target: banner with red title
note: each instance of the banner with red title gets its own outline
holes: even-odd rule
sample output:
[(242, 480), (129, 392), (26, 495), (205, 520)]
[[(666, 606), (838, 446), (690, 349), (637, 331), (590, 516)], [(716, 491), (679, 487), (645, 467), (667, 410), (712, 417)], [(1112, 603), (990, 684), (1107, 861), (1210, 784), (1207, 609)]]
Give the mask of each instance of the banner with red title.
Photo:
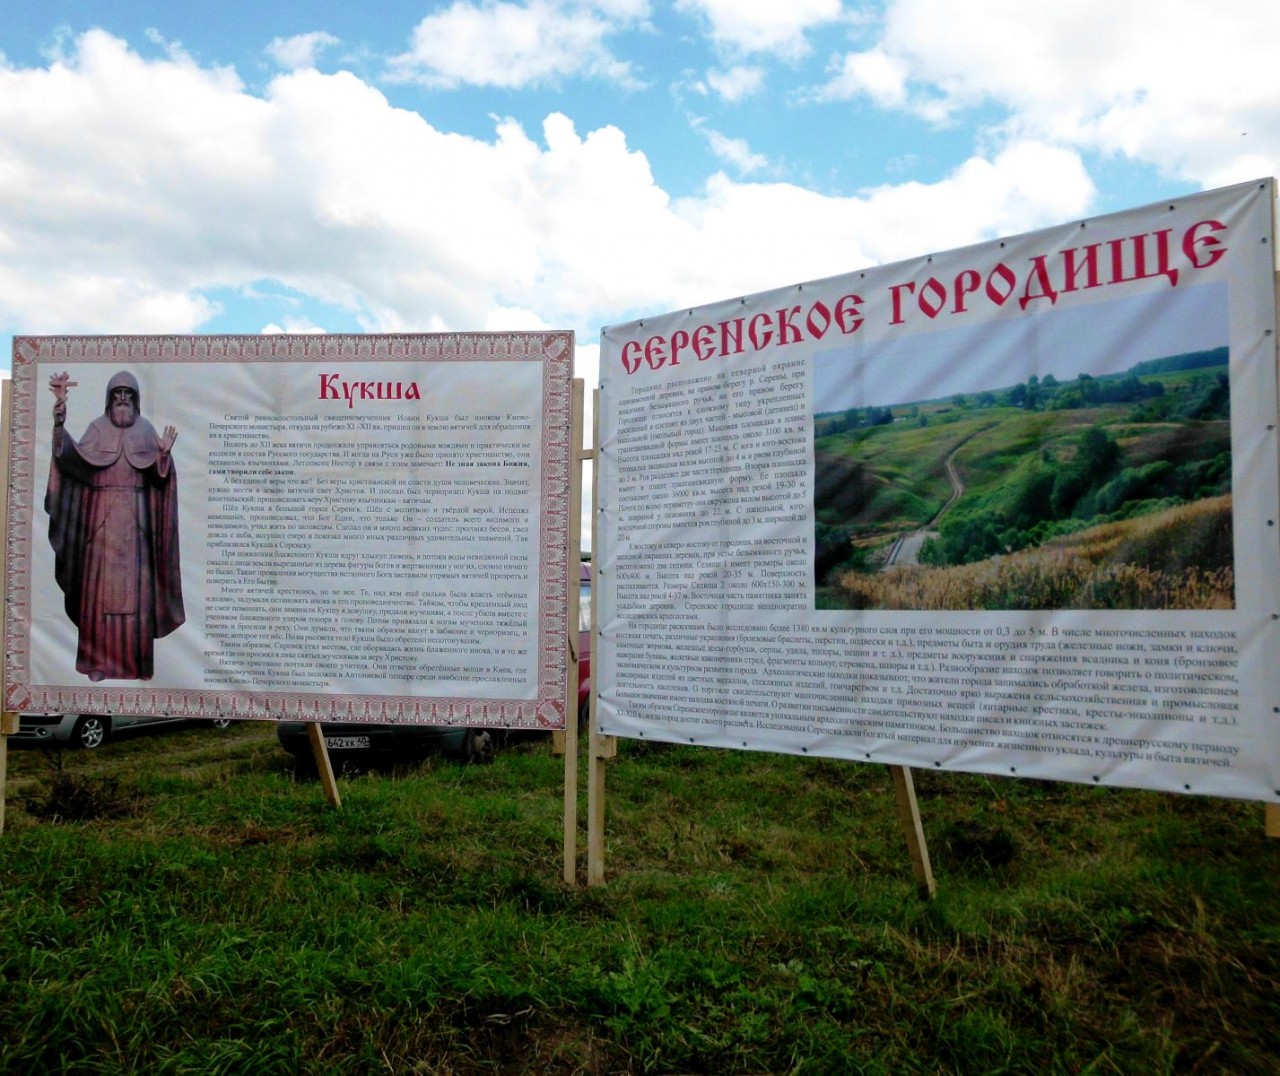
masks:
[(1267, 180), (607, 328), (602, 333), (600, 496), (596, 542), (600, 638), (596, 670), (601, 731), (620, 736), (1268, 800), (1280, 800), (1280, 693), (1274, 669), (1280, 647), (1274, 182)]
[(559, 728), (564, 726), (572, 334), (540, 332), (385, 336), (20, 337), (15, 342), (7, 583), (6, 710)]

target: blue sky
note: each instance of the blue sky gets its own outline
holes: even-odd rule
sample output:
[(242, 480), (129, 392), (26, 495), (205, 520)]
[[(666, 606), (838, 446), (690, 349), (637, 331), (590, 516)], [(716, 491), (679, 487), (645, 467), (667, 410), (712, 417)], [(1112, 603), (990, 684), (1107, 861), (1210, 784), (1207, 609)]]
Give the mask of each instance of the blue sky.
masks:
[(0, 19), (0, 364), (17, 333), (396, 331), (571, 328), (578, 334), (581, 371), (593, 385), (601, 325), (884, 263), (1280, 172), (1280, 5), (1273, 0), (1029, 3), (1024, 0), (884, 0), (537, 0), (359, 5), (325, 2), (181, 4), (131, 0), (4, 0)]

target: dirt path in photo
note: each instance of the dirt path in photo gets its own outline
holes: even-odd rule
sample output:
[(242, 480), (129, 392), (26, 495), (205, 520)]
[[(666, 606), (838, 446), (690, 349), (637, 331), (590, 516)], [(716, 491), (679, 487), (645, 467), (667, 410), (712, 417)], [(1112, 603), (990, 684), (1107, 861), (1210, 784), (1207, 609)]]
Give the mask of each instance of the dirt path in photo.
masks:
[(900, 536), (892, 548), (882, 570), (901, 565), (917, 565), (920, 550), (925, 540), (938, 535), (937, 526), (943, 517), (963, 494), (965, 488), (954, 462), (959, 451), (977, 432), (958, 443), (947, 456), (944, 462), (945, 470), (952, 487), (952, 493), (949, 499), (923, 528)]

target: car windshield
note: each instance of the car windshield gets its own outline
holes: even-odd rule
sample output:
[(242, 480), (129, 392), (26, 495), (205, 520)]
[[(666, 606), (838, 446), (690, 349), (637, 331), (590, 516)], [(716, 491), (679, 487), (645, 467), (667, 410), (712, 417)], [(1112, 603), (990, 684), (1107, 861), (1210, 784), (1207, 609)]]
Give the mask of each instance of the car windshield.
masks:
[(583, 581), (580, 586), (578, 625), (580, 631), (589, 631), (591, 627), (591, 585), (589, 581)]

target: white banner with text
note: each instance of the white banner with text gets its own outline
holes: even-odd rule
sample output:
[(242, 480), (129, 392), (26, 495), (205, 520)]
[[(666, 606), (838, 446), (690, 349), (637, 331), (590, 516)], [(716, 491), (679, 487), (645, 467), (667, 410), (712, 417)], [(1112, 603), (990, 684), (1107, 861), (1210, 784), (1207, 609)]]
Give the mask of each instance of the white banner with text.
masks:
[(1268, 180), (607, 328), (602, 332), (597, 567), (599, 728), (610, 735), (1273, 801), (1280, 800), (1280, 526), (1273, 180)]
[(557, 728), (565, 723), (572, 333), (540, 332), (379, 336), (20, 337), (14, 341), (5, 708), (12, 710)]

